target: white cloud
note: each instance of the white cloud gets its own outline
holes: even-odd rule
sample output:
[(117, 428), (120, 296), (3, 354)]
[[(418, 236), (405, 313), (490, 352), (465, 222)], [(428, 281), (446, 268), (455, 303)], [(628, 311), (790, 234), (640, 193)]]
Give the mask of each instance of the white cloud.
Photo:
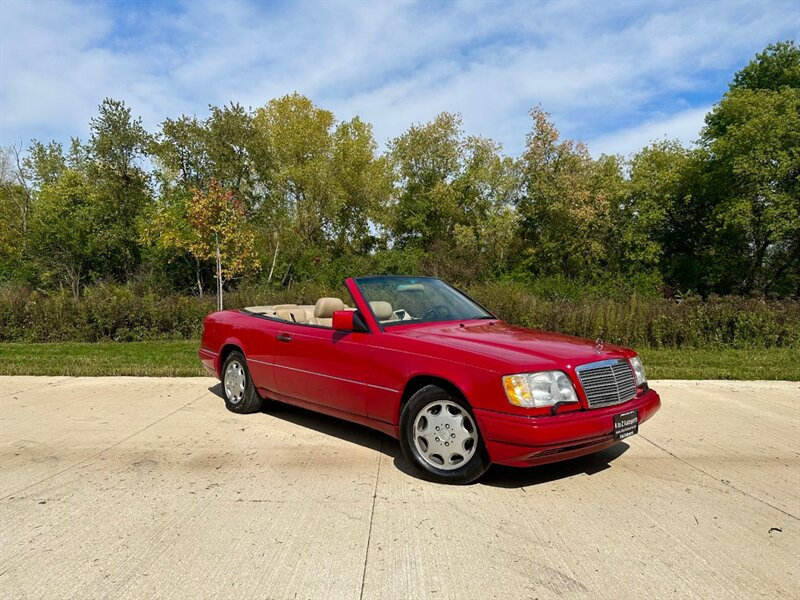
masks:
[(205, 114), (208, 105), (237, 101), (247, 106), (260, 106), (271, 98), (298, 90), (345, 120), (357, 114), (372, 123), (380, 144), (403, 132), (411, 123), (429, 120), (442, 109), (462, 113), (467, 131), (498, 139), (511, 154), (520, 151), (530, 124), (528, 109), (541, 103), (565, 135), (589, 140), (606, 152), (629, 152), (636, 140), (654, 134), (685, 139), (703, 111), (720, 95), (733, 72), (768, 43), (795, 35), (799, 12), (794, 2), (748, 3), (531, 3), (312, 3), (264, 4), (239, 1), (149, 5), (55, 2), (26, 3), (4, 0), (0, 5), (0, 121), (2, 143), (86, 135), (88, 121), (104, 96), (124, 99), (152, 130), (163, 119), (184, 113)]
[(647, 121), (638, 125), (603, 135), (588, 141), (588, 146), (593, 155), (597, 157), (601, 154), (621, 154), (626, 156), (639, 150), (654, 141), (670, 140), (677, 139), (685, 146), (689, 146), (695, 143), (704, 124), (704, 117), (711, 107), (707, 106), (688, 110), (660, 119)]

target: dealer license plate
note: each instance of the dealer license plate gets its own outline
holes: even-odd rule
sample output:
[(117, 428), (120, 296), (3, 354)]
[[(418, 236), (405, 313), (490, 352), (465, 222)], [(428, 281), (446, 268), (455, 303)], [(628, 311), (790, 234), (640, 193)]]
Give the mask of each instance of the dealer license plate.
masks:
[(613, 434), (615, 439), (623, 439), (638, 433), (638, 410), (631, 410), (614, 416), (613, 427)]

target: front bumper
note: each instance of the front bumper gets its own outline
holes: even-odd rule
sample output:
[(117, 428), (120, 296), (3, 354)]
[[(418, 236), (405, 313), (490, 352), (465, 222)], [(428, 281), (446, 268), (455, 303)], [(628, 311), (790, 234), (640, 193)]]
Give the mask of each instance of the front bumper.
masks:
[(554, 415), (529, 417), (476, 409), (474, 411), (492, 463), (514, 466), (525, 466), (541, 464), (573, 458), (602, 450), (618, 442), (613, 436), (613, 415), (636, 409), (639, 411), (639, 421), (640, 425), (659, 410), (661, 403), (658, 394), (652, 389), (640, 396), (623, 404), (605, 408), (577, 411)]

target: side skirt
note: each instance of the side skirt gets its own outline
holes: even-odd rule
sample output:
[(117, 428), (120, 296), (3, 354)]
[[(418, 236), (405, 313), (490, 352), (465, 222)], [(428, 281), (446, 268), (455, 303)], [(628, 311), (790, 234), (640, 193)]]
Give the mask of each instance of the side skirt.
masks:
[(395, 425), (367, 417), (328, 406), (283, 395), (273, 391), (269, 391), (259, 388), (259, 392), (265, 397), (282, 402), (347, 421), (356, 423), (374, 429), (397, 439), (399, 438), (399, 427)]

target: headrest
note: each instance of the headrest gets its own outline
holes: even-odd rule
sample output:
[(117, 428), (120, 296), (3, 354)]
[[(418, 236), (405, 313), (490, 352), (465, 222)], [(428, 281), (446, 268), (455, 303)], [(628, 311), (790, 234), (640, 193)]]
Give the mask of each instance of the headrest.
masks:
[(273, 306), (273, 310), (276, 311), (288, 309), (293, 309), (298, 307), (298, 305), (296, 304), (278, 304)]
[(392, 305), (388, 302), (384, 301), (373, 301), (369, 303), (369, 304), (377, 319), (382, 321), (390, 319), (393, 315), (393, 309)]
[(334, 312), (344, 310), (344, 304), (341, 299), (337, 298), (324, 297), (317, 300), (314, 309), (314, 317), (319, 318), (332, 318)]

